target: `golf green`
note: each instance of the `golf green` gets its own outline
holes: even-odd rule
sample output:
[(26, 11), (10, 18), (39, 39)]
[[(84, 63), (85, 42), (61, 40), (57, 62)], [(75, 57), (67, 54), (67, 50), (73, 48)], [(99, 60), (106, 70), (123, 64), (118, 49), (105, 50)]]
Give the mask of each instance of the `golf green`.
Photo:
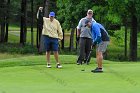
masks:
[(0, 67), (0, 93), (139, 93), (140, 91), (140, 63), (125, 63), (109, 62), (106, 64), (104, 64), (104, 73), (94, 73), (90, 72), (92, 68), (93, 69), (97, 66), (95, 64), (85, 65), (67, 64), (63, 64), (63, 68), (59, 69), (55, 68), (55, 64), (52, 64), (52, 68), (46, 68), (45, 65), (40, 65), (20, 66), (4, 67)]

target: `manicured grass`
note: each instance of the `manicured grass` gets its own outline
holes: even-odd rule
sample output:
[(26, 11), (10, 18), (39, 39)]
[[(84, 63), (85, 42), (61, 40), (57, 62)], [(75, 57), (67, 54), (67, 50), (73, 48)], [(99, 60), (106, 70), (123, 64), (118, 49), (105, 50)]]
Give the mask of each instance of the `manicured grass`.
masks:
[(9, 30), (15, 31), (16, 30), (20, 31), (20, 24), (16, 25), (13, 24), (9, 25)]
[[(140, 68), (140, 63), (138, 62), (131, 62), (133, 63), (127, 62), (122, 62), (124, 63), (118, 62), (114, 62), (105, 60), (104, 63), (104, 73), (91, 73), (90, 70), (96, 67), (95, 63), (95, 59), (92, 58), (91, 63), (90, 65), (79, 65), (74, 64), (76, 60), (77, 57), (72, 55), (60, 55), (60, 58), (63, 65), (63, 69), (59, 69), (55, 68), (56, 64), (53, 56), (51, 56), (52, 62), (52, 68), (49, 69), (45, 67), (45, 56), (32, 56), (16, 58), (6, 59), (0, 60), (0, 93), (52, 93), (139, 93), (140, 89), (139, 90), (140, 84), (140, 75), (139, 73), (140, 71), (139, 66)], [(80, 71), (84, 69), (86, 71)]]
[[(12, 24), (10, 24), (9, 29), (11, 31), (20, 31), (20, 24), (16, 25)], [(28, 25), (27, 30), (30, 30), (32, 28), (29, 26)], [(36, 30), (35, 26), (34, 29), (35, 30)]]
[[(8, 36), (8, 40), (9, 42), (18, 43), (20, 42), (20, 31), (10, 31)], [(27, 31), (27, 40), (26, 38), (27, 42), (27, 43), (31, 44), (31, 32), (29, 31)], [(36, 45), (36, 30), (34, 30), (33, 35), (34, 45)]]

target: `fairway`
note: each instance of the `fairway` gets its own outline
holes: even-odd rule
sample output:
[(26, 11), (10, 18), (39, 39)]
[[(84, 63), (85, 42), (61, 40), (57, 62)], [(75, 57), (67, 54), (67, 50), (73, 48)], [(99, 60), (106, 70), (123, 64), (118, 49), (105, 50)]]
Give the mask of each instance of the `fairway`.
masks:
[[(104, 73), (91, 73), (90, 70), (96, 67), (95, 62), (89, 65), (85, 65), (79, 66), (75, 64), (74, 65), (76, 56), (66, 55), (62, 55), (60, 56), (61, 60), (64, 60), (62, 69), (58, 69), (54, 67), (56, 66), (53, 61), (52, 68), (46, 68), (45, 65), (45, 60), (43, 56), (32, 56), (20, 58), (16, 58), (10, 59), (0, 60), (0, 93), (139, 93), (140, 89), (140, 75), (139, 73), (140, 71), (139, 66), (140, 68), (140, 63), (115, 62), (107, 61), (104, 62)], [(71, 64), (66, 63), (69, 61)], [(94, 61), (93, 57), (91, 61)], [(80, 71), (84, 69), (86, 71)]]

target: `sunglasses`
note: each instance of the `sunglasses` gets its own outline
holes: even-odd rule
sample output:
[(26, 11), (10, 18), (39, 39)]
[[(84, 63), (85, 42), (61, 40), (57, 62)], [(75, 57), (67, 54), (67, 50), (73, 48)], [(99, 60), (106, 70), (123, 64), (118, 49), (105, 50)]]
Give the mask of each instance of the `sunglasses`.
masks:
[(87, 13), (91, 15), (92, 14), (94, 13)]

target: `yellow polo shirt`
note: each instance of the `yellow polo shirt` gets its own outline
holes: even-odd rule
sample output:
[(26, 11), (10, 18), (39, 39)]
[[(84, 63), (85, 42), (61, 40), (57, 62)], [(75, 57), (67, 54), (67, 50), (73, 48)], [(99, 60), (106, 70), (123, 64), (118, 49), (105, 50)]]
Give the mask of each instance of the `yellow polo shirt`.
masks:
[(63, 39), (63, 34), (61, 26), (59, 22), (59, 21), (54, 18), (54, 19), (51, 23), (50, 18), (43, 17), (43, 22), (44, 20), (43, 26), (42, 35), (48, 35), (48, 36), (53, 38), (57, 38), (61, 40)]

